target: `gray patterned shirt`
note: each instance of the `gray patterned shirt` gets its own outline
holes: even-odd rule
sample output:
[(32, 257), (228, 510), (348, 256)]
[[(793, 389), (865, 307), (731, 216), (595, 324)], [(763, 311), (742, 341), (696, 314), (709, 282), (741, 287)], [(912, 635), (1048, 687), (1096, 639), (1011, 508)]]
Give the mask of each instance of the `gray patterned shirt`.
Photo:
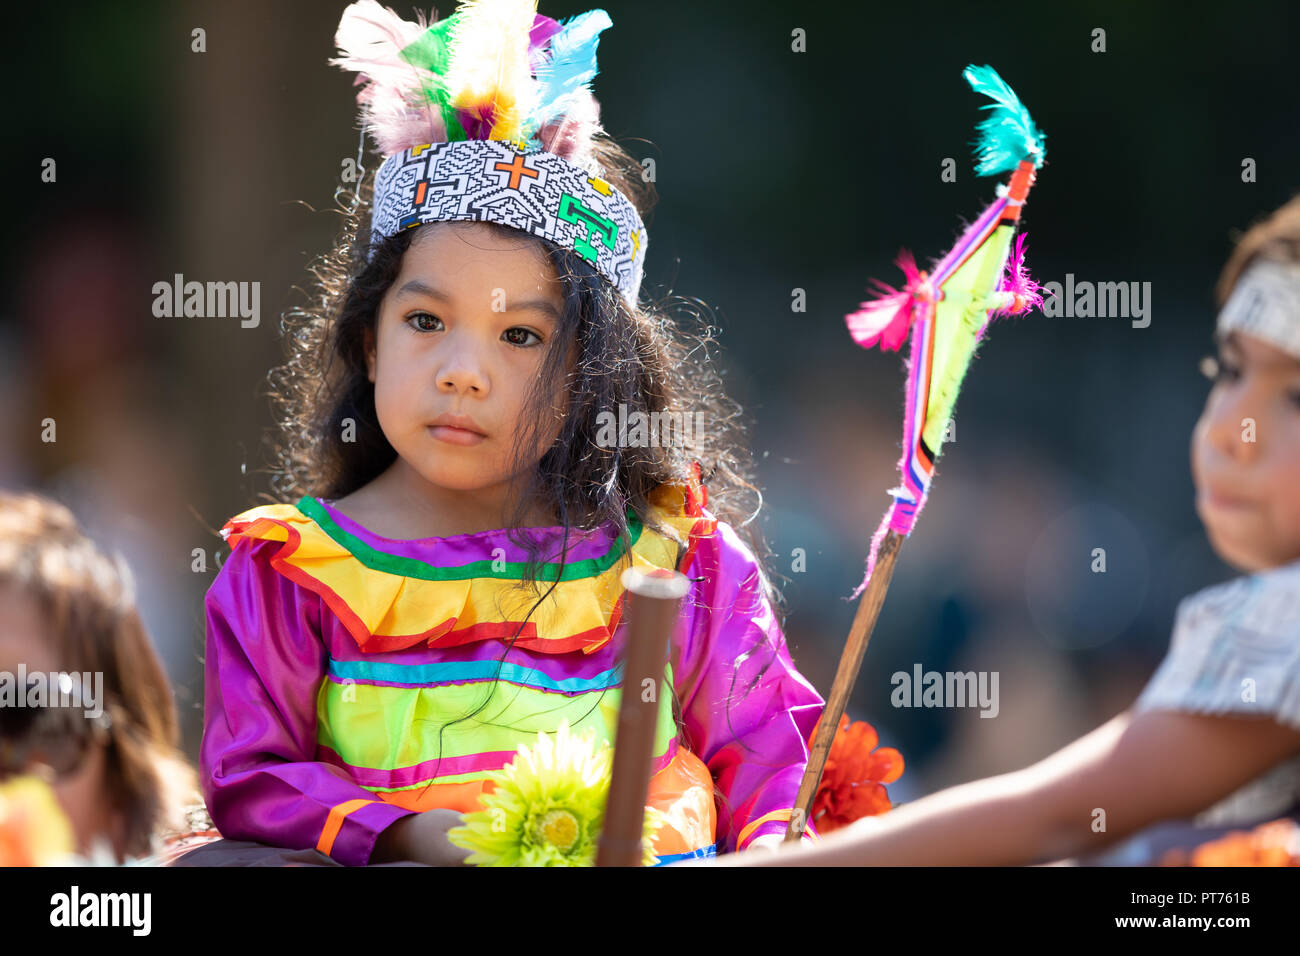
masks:
[[(1202, 590), (1179, 603), (1170, 650), (1135, 704), (1135, 711), (1158, 709), (1225, 715), (1271, 716), (1278, 722), (1300, 731), (1300, 560)], [(1195, 818), (1198, 825), (1219, 826), (1249, 822), (1290, 811), (1300, 800), (1300, 757), (1280, 764)]]

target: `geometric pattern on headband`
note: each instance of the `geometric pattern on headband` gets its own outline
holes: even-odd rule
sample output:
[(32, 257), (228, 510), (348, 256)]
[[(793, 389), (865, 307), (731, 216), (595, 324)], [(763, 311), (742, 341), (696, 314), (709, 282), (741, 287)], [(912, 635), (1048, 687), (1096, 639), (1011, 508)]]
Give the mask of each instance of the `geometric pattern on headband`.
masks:
[(1300, 265), (1257, 258), (1239, 279), (1218, 317), (1217, 327), (1221, 332), (1238, 331), (1258, 337), (1300, 359)]
[(404, 229), (442, 220), (489, 221), (511, 226), (574, 250), (618, 288), (630, 305), (635, 307), (643, 273), (648, 238), (640, 217), (632, 203), (608, 182), (535, 144), (486, 139), (470, 139), (415, 146), (389, 156), (377, 171), (373, 195), (370, 253), (384, 239)]

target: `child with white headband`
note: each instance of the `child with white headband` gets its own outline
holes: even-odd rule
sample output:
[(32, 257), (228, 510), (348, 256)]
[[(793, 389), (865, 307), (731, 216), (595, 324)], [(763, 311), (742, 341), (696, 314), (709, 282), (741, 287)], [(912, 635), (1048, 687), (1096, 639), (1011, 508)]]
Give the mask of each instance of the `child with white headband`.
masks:
[(1155, 823), (1208, 813), (1202, 822), (1246, 822), (1227, 818), (1234, 806), (1280, 817), (1300, 801), (1300, 572), (1300, 201), (1298, 196), (1244, 235), (1226, 265), (1219, 283), (1218, 358), (1205, 363), (1215, 382), (1193, 434), (1190, 454), (1198, 512), (1216, 553), (1246, 575), (1191, 595), (1178, 608), (1170, 651), (1132, 708), (1029, 768), (950, 788), (850, 825), (812, 846), (793, 846), (769, 857), (717, 861), (713, 865), (995, 865), (1043, 862), (1094, 852)]

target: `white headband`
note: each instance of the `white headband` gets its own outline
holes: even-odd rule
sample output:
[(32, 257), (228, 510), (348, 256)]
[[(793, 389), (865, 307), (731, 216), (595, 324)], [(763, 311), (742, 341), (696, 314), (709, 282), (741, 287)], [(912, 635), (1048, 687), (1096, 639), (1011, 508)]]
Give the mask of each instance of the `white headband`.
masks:
[(1237, 331), (1255, 336), (1300, 359), (1300, 264), (1284, 263), (1266, 259), (1257, 259), (1240, 277), (1218, 317), (1219, 332)]
[(388, 157), (378, 171), (374, 186), (371, 254), (380, 241), (400, 231), (426, 223), (455, 220), (490, 221), (510, 226), (573, 249), (615, 286), (634, 309), (643, 275), (648, 239), (642, 220), (632, 202), (607, 182), (566, 159), (533, 145), (490, 140), (466, 140), (414, 146)]

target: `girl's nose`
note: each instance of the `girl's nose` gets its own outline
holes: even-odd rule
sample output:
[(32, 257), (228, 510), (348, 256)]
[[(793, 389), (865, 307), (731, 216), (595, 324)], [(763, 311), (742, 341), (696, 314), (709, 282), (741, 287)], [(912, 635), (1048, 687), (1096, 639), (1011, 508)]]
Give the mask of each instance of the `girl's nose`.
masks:
[(1261, 403), (1256, 401), (1246, 383), (1240, 383), (1230, 389), (1225, 390), (1218, 396), (1206, 414), (1209, 419), (1207, 433), (1209, 439), (1223, 455), (1241, 462), (1248, 462), (1258, 454), (1260, 438), (1266, 429), (1258, 413)]
[(442, 361), (437, 373), (438, 388), (448, 392), (484, 394), (488, 391), (488, 379), (482, 363), (470, 350), (460, 349), (448, 353)]

